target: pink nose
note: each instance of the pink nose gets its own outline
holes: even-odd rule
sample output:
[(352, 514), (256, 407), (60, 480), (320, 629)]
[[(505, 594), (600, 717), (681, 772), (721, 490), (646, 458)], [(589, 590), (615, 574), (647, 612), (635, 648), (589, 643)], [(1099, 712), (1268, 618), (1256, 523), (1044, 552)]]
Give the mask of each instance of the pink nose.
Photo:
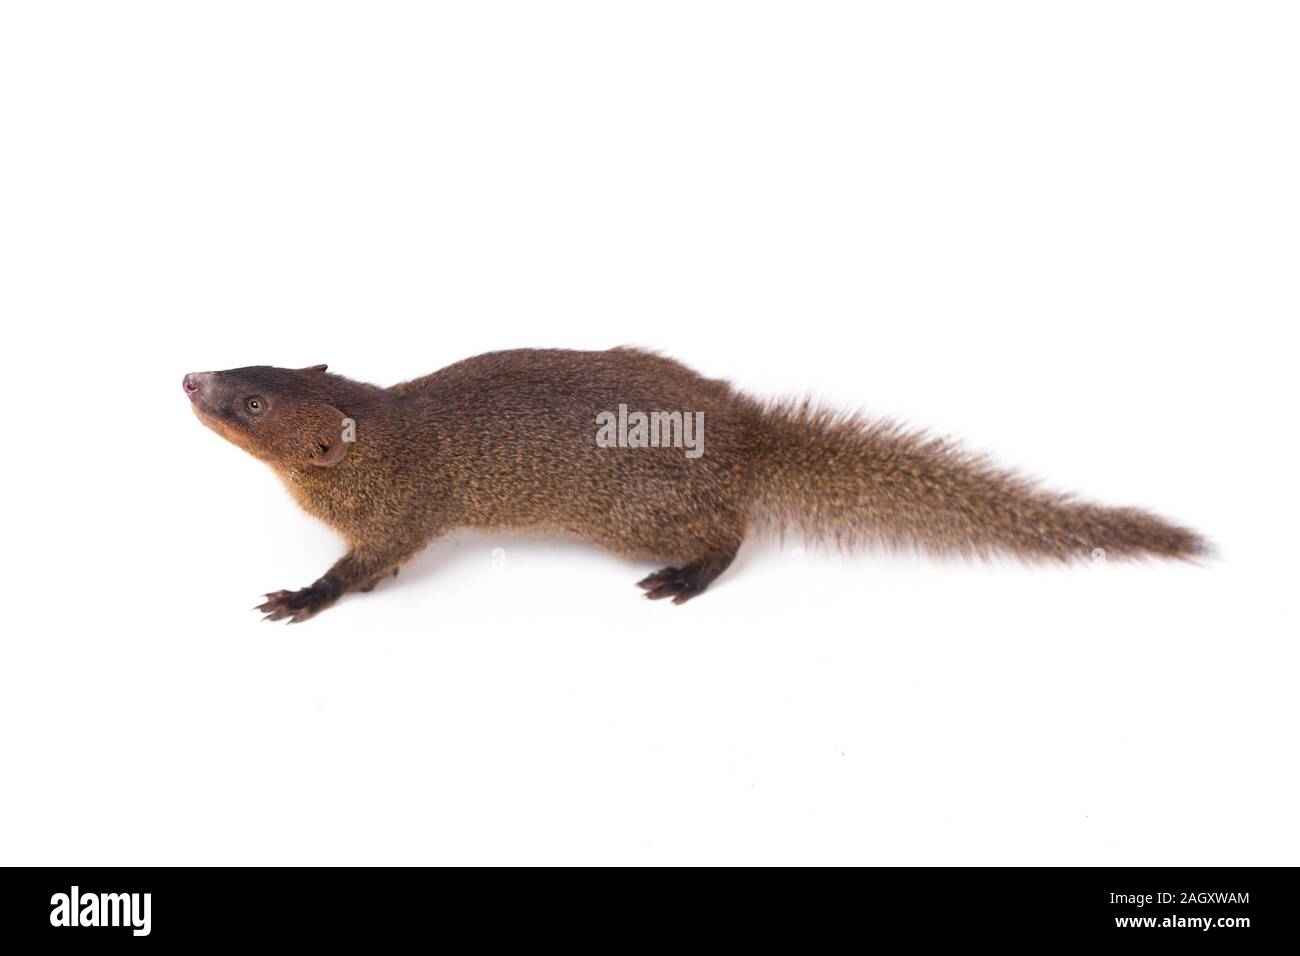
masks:
[(183, 381), (183, 390), (192, 399), (196, 397), (203, 388), (212, 373), (198, 372), (200, 373), (190, 373), (184, 376)]

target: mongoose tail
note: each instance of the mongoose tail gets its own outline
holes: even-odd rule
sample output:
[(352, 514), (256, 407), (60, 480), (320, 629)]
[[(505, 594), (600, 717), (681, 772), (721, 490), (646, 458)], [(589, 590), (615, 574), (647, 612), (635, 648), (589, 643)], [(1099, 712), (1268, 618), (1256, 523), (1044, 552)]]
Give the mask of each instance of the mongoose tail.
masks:
[(754, 521), (780, 528), (801, 528), (809, 537), (847, 545), (876, 544), (903, 549), (918, 548), (931, 554), (1012, 555), (1028, 560), (1069, 560), (1088, 557), (1101, 548), (1107, 558), (1152, 556), (1187, 559), (1209, 552), (1202, 536), (1139, 509), (1107, 507), (1076, 501), (1073, 496), (1045, 491), (1033, 481), (1001, 469), (947, 441), (882, 423), (834, 414), (805, 402), (765, 406), (761, 417), (755, 471)]

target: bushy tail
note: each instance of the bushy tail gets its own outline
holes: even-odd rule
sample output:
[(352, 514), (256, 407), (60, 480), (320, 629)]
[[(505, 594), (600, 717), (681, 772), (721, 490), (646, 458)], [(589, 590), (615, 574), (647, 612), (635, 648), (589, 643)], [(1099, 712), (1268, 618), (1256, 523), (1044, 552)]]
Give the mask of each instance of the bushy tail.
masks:
[(998, 468), (944, 440), (821, 410), (807, 402), (763, 408), (758, 439), (754, 518), (770, 526), (802, 528), (810, 537), (847, 544), (875, 543), (942, 554), (1011, 554), (1028, 559), (1070, 560), (1103, 551), (1107, 558), (1148, 555), (1186, 559), (1207, 552), (1206, 542), (1194, 532), (1137, 509), (1104, 507), (1077, 501), (1070, 496), (1043, 491), (1034, 482)]

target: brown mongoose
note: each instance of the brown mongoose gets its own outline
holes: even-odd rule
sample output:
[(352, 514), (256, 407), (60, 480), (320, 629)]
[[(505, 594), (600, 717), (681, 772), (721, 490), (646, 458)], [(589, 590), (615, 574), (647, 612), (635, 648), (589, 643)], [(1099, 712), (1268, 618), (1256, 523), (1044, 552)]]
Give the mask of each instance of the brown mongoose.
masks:
[(761, 403), (658, 354), (618, 347), (609, 351), (511, 350), (470, 358), (418, 379), (383, 389), (330, 373), (324, 365), (294, 370), (262, 366), (185, 375), (182, 385), (202, 423), (271, 466), (303, 508), (336, 529), (348, 542), (347, 553), (307, 589), (272, 592), (259, 608), (271, 620), (304, 621), (352, 590), (368, 591), (443, 532), (460, 527), (553, 533), (592, 541), (612, 551), (671, 564), (638, 582), (649, 598), (683, 602), (701, 593), (730, 565), (744, 537), (761, 529), (801, 528), (810, 538), (980, 555), (1003, 552), (1029, 559), (1069, 560), (1102, 551), (1109, 557), (1193, 557), (1207, 547), (1199, 535), (1140, 510), (1098, 506), (1048, 491), (937, 438), (799, 403)]

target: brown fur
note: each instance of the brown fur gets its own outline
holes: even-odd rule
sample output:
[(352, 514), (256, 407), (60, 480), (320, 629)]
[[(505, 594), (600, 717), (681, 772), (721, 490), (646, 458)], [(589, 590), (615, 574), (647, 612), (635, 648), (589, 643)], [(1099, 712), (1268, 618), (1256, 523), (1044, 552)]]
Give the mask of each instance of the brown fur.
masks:
[[(815, 539), (918, 547), (935, 554), (1005, 552), (1024, 558), (1071, 559), (1103, 548), (1109, 556), (1191, 557), (1206, 547), (1197, 534), (1135, 509), (1104, 508), (1052, 493), (948, 444), (887, 425), (832, 415), (806, 404), (763, 405), (662, 356), (623, 347), (603, 352), (519, 350), (484, 354), (387, 389), (351, 381), (319, 367), (297, 370), (256, 367), (186, 376), (186, 388), (203, 423), (273, 467), (302, 507), (336, 529), (350, 544), (347, 554), (310, 588), (272, 593), (261, 607), (271, 619), (304, 620), (352, 590), (368, 590), (442, 533), (456, 527), (550, 533), (589, 540), (618, 553), (672, 562), (640, 583), (650, 597), (684, 601), (701, 592), (730, 564), (745, 535), (761, 528), (800, 527)], [(636, 411), (704, 412), (704, 454), (689, 460), (680, 448), (600, 448), (595, 441), (598, 414), (623, 404)], [(355, 421), (356, 442), (340, 446), (342, 419)]]

